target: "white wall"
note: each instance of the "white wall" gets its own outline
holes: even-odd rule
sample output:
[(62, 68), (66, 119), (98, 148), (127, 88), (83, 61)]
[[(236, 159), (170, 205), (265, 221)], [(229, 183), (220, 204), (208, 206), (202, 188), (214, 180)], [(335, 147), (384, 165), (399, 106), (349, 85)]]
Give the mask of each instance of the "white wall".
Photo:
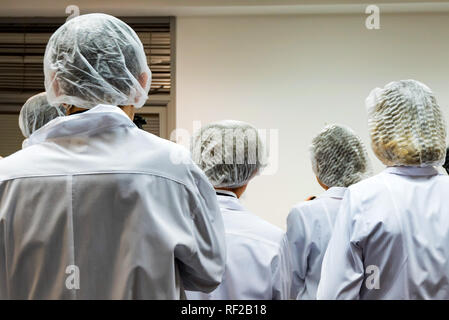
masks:
[[(280, 140), (279, 169), (276, 175), (256, 177), (250, 184), (244, 200), (248, 209), (283, 228), (289, 210), (294, 204), (310, 195), (317, 194), (322, 191), (316, 182), (309, 163), (308, 146), (313, 136), (327, 123), (341, 123), (349, 126), (359, 133), (369, 148), (364, 99), (373, 87), (382, 86), (392, 80), (414, 78), (424, 82), (434, 90), (447, 116), (449, 101), (449, 14), (401, 14), (381, 15), (381, 30), (369, 30), (365, 28), (365, 15), (328, 15), (221, 17), (179, 17), (177, 23), (177, 126), (192, 130), (192, 121), (199, 120), (205, 123), (222, 119), (237, 119), (249, 122), (260, 128), (279, 129)], [(370, 151), (376, 172), (383, 167)]]

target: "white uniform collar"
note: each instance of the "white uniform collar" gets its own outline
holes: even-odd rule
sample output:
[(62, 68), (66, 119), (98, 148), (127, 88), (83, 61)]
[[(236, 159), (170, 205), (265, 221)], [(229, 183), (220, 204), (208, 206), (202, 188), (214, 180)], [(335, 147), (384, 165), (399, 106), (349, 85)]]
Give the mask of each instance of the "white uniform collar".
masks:
[[(240, 201), (235, 195), (235, 197), (230, 194), (228, 195), (221, 195), (217, 194), (217, 198), (220, 208), (226, 211), (236, 211), (245, 212), (247, 211), (243, 206)], [(220, 190), (221, 194), (223, 190)]]
[(43, 127), (33, 133), (28, 140), (27, 146), (40, 143), (48, 139), (63, 137), (70, 137), (82, 134), (87, 134), (93, 132), (98, 132), (110, 127), (127, 126), (136, 126), (131, 120), (119, 107), (108, 105), (99, 105), (83, 113), (63, 117), (59, 117), (51, 121)]
[(223, 195), (232, 197), (237, 199), (237, 195), (234, 192), (226, 190), (216, 189), (216, 194), (219, 195)]
[(318, 196), (317, 198), (330, 198), (343, 199), (345, 193), (347, 189), (348, 188), (342, 187), (331, 187), (323, 193)]
[(439, 174), (437, 170), (433, 166), (424, 167), (400, 166), (397, 166), (393, 167), (387, 167), (384, 172), (388, 173), (393, 174), (408, 176), (426, 176), (437, 175)]

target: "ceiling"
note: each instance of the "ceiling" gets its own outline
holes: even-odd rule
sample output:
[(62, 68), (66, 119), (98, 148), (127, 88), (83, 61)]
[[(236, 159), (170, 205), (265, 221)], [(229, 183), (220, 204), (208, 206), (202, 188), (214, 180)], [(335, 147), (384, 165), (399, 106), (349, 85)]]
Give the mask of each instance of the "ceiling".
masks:
[[(7, 17), (66, 16), (65, 10), (68, 5), (78, 5), (81, 13), (102, 12), (118, 16), (189, 16), (222, 15), (281, 14), (357, 13), (363, 12), (366, 7), (374, 2), (355, 0), (94, 0), (39, 0), (37, 5), (35, 0), (0, 0), (0, 16)], [(382, 12), (434, 12), (449, 11), (449, 1), (438, 0), (428, 1), (406, 0), (376, 0), (375, 4), (380, 6)]]

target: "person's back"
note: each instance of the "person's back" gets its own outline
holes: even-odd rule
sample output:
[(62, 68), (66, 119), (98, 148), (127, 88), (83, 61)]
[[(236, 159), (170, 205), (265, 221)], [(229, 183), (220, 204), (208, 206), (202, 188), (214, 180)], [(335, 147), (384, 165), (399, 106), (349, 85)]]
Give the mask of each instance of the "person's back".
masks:
[(289, 295), (291, 278), (291, 260), (287, 238), (283, 231), (246, 210), (240, 202), (239, 198), (245, 191), (248, 184), (263, 168), (266, 164), (265, 148), (256, 128), (244, 122), (228, 120), (210, 124), (203, 127), (195, 134), (192, 140), (192, 155), (194, 160), (206, 174), (216, 190), (225, 226), (227, 254), (226, 268), (223, 281), (218, 288), (209, 294), (194, 292), (187, 292), (187, 299), (214, 299), (229, 300), (242, 299), (253, 300), (287, 299)]
[(284, 231), (246, 210), (235, 196), (218, 194), (218, 198), (224, 222), (226, 238), (226, 246), (228, 254), (223, 282), (212, 293), (192, 292), (187, 292), (187, 298), (198, 300), (224, 300), (228, 299), (243, 300), (262, 300), (285, 299), (289, 296), (288, 288), (290, 287), (288, 242)]
[(287, 233), (291, 247), (291, 252), (293, 263), (293, 273), (291, 298), (301, 300), (315, 299), (317, 287), (320, 279), (322, 260), (332, 233), (334, 223), (346, 188), (334, 187), (324, 192), (313, 200), (299, 203), (293, 207), (288, 216), (287, 221)]
[[(350, 219), (356, 229), (350, 243), (363, 243), (363, 259), (365, 267), (374, 266), (379, 270), (379, 279), (377, 283), (366, 277), (363, 281), (359, 295), (359, 299), (449, 299), (449, 214), (449, 203), (441, 201), (449, 191), (449, 177), (439, 174), (434, 168), (390, 167), (381, 173), (358, 184), (348, 190), (351, 206), (357, 213)], [(374, 274), (373, 268), (367, 275)], [(370, 199), (383, 199), (375, 202)], [(333, 265), (340, 261), (332, 261)], [(372, 288), (378, 284), (378, 289)]]
[(382, 173), (351, 186), (345, 194), (323, 262), (322, 275), (317, 295), (321, 299), (449, 299), (449, 204), (444, 200), (449, 191), (449, 176), (439, 175), (434, 166), (443, 164), (445, 153), (445, 126), (441, 111), (430, 89), (417, 81), (407, 80), (389, 83), (384, 89), (375, 89), (367, 99), (373, 149), (377, 157), (388, 166)]
[[(189, 155), (175, 145), (136, 128), (121, 110), (111, 106), (100, 106), (95, 109), (118, 109), (114, 113), (84, 113), (69, 121), (62, 120), (33, 136), (29, 147), (5, 159), (0, 166), (1, 221), (0, 256), (0, 298), (52, 299), (125, 299), (139, 298), (176, 299), (182, 296), (180, 278), (187, 287), (190, 282), (199, 289), (209, 291), (220, 282), (220, 255), (208, 261), (205, 255), (213, 254), (222, 241), (212, 232), (220, 220), (213, 221), (217, 212), (213, 191), (193, 163), (189, 165), (174, 164), (169, 160), (172, 153)], [(90, 119), (99, 123), (96, 129), (88, 134), (75, 134)], [(195, 242), (209, 236), (212, 248), (204, 250)], [(77, 275), (66, 284), (71, 274)], [(179, 264), (175, 267), (174, 260), (179, 258)], [(202, 269), (209, 263), (211, 270)], [(75, 266), (77, 270), (71, 270), (69, 266)]]
[(287, 221), (287, 234), (290, 244), (293, 263), (293, 280), (291, 294), (291, 298), (304, 300), (311, 299), (316, 299), (316, 293), (321, 275), (321, 267), (325, 252), (333, 230), (334, 223), (347, 187), (370, 175), (371, 167), (366, 150), (362, 142), (351, 129), (340, 125), (329, 125), (313, 138), (310, 150), (313, 170), (319, 183), (326, 191), (316, 198), (296, 205), (290, 212)]
[[(49, 102), (57, 104), (75, 102), (82, 113), (56, 119), (30, 136), (28, 147), (0, 161), (0, 299), (178, 299), (184, 297), (184, 289), (210, 292), (220, 283), (225, 261), (224, 233), (220, 212), (213, 189), (200, 169), (191, 161), (187, 150), (137, 128), (131, 120), (133, 109), (143, 106), (147, 96), (150, 72), (147, 66), (142, 45), (133, 31), (118, 19), (103, 14), (93, 14), (74, 18), (61, 27), (50, 39), (46, 54), (46, 85)], [(91, 37), (91, 47), (77, 48), (88, 52), (90, 59), (98, 62), (99, 70), (81, 65), (87, 59), (78, 59), (82, 52), (70, 51), (71, 46), (80, 43), (72, 41), (72, 37), (83, 37), (83, 33), (90, 32), (92, 20), (96, 27), (95, 32), (105, 32), (104, 37)], [(111, 54), (106, 61), (92, 56), (99, 47), (97, 41), (110, 42), (107, 47)], [(103, 86), (92, 85), (88, 91), (92, 75), (70, 73), (83, 68), (95, 74), (95, 81)], [(108, 71), (128, 76), (130, 81), (121, 82)], [(63, 50), (75, 54), (76, 59), (66, 60)], [(118, 42), (126, 47), (126, 57), (121, 55), (124, 51), (114, 47)], [(114, 69), (101, 68), (102, 62), (114, 64)], [(107, 100), (115, 105), (101, 105), (100, 100)], [(49, 46), (58, 47), (57, 54), (52, 54)], [(50, 68), (47, 64), (54, 59), (59, 60)], [(135, 74), (141, 81), (135, 82)], [(119, 108), (120, 101), (126, 106)]]

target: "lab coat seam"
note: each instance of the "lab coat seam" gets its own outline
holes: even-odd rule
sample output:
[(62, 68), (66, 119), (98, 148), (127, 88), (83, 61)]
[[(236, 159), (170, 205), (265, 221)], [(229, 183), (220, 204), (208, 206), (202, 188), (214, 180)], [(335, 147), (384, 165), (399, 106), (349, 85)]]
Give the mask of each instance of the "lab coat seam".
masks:
[(184, 182), (180, 180), (161, 174), (153, 172), (135, 171), (128, 171), (93, 171), (89, 172), (67, 173), (44, 174), (42, 175), (37, 174), (35, 175), (22, 175), (14, 176), (7, 178), (3, 180), (0, 179), (0, 183), (9, 181), (13, 180), (33, 178), (61, 177), (68, 176), (94, 175), (115, 174), (139, 174), (159, 177), (175, 182), (182, 185), (186, 187), (190, 190), (191, 188)]
[[(68, 186), (70, 190), (69, 209), (70, 218), (69, 223), (70, 221), (70, 240), (71, 242), (69, 246), (70, 248), (70, 255), (71, 263), (76, 266), (75, 257), (75, 250), (74, 245), (75, 241), (74, 236), (74, 223), (73, 219), (74, 215), (73, 209), (74, 197), (74, 189), (73, 176), (70, 175), (67, 177), (68, 181)], [(72, 289), (71, 291), (71, 295), (73, 296), (76, 301), (77, 297), (77, 289)]]

